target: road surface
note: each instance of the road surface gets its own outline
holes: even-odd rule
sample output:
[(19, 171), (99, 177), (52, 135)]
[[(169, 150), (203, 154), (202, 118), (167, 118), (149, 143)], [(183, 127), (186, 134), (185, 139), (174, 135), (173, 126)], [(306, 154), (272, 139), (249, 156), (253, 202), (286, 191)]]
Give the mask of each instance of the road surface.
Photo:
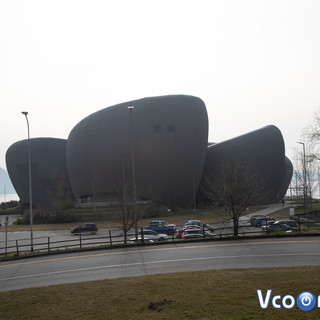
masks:
[(36, 258), (0, 262), (0, 291), (6, 291), (32, 287), (96, 280), (154, 274), (201, 270), (227, 269), (234, 268), (247, 268), (301, 266), (307, 265), (312, 266), (320, 265), (320, 237), (294, 237), (290, 238), (275, 238), (239, 240), (170, 244), (105, 250), (48, 256)]

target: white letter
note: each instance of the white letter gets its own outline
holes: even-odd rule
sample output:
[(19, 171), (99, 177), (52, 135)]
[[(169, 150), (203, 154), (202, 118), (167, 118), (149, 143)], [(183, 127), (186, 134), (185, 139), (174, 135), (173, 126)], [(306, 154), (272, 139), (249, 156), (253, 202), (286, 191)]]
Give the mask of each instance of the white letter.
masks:
[[(282, 300), (282, 304), (286, 309), (290, 309), (293, 308), (294, 304), (295, 306), (295, 301), (294, 297), (290, 295), (286, 295)], [(291, 300), (291, 303), (288, 305), (286, 302), (286, 300), (289, 300), (287, 299)]]
[(281, 299), (281, 296), (279, 295), (277, 295), (273, 297), (272, 302), (273, 307), (279, 309), (281, 308), (281, 305), (276, 303), (276, 299), (277, 300)]
[(261, 290), (259, 290), (261, 289), (257, 290), (257, 292), (259, 300), (260, 306), (262, 309), (266, 309), (268, 306), (270, 298), (272, 291), (273, 290), (267, 290), (267, 292), (265, 300), (263, 298)]
[(318, 308), (320, 308), (320, 294), (318, 297)]

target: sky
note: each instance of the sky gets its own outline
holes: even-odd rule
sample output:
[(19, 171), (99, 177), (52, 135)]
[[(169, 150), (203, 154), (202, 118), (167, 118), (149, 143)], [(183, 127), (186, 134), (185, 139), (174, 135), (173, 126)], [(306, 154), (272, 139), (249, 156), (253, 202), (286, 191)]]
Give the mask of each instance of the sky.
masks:
[(209, 141), (220, 142), (271, 124), (277, 126), (282, 133), (286, 148), (286, 155), (293, 161), (303, 129), (311, 123), (314, 113), (320, 109), (320, 1), (316, 0), (228, 0), (144, 0), (51, 0), (16, 0), (12, 1), (0, 0), (0, 167), (6, 169), (5, 153), (13, 143), (27, 138), (27, 121), (20, 111), (29, 111), (30, 137), (50, 137), (67, 139), (70, 132), (76, 124), (91, 113), (116, 104), (146, 97), (173, 94), (193, 95), (201, 98), (206, 105), (209, 119)]

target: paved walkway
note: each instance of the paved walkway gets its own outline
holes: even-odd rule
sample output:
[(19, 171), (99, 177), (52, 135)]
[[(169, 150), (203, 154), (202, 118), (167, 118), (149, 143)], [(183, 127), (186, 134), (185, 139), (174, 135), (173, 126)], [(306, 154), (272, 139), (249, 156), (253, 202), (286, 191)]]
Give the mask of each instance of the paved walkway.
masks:
[(268, 215), (275, 212), (280, 210), (284, 208), (287, 208), (292, 207), (288, 204), (285, 204), (283, 207), (281, 203), (279, 204), (274, 204), (269, 206), (254, 213), (248, 216), (259, 214), (264, 215)]
[(284, 208), (289, 208), (292, 206), (289, 204), (285, 203), (285, 204), (283, 207), (281, 203), (276, 203), (278, 204), (272, 204), (267, 206), (263, 209), (240, 217), (240, 220), (249, 220), (251, 216), (256, 215), (265, 215), (267, 216), (275, 212)]

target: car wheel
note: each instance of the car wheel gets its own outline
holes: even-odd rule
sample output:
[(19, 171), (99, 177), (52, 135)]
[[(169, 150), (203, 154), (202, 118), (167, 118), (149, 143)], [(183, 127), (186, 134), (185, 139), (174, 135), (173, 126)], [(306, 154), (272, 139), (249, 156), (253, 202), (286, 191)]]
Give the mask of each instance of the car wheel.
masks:
[(159, 237), (159, 241), (165, 241), (165, 238), (161, 237), (160, 239)]

